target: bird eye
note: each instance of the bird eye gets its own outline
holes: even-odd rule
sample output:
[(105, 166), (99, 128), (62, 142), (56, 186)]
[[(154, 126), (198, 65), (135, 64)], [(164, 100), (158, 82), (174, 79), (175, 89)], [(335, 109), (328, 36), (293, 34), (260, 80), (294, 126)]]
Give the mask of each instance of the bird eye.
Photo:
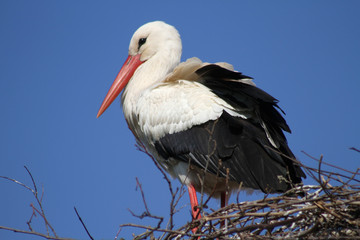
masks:
[(146, 38), (140, 38), (138, 44), (138, 49), (140, 49), (140, 48), (144, 43), (145, 45), (146, 39)]

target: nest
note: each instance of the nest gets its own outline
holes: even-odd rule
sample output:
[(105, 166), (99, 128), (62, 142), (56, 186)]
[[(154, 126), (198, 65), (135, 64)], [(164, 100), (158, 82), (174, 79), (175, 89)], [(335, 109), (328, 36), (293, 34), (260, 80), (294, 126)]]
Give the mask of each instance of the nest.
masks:
[[(358, 170), (353, 172), (323, 162), (322, 157), (318, 159), (312, 158), (318, 161), (318, 168), (303, 166), (308, 176), (314, 179), (319, 184), (315, 185), (298, 185), (289, 191), (277, 196), (266, 195), (263, 199), (259, 200), (234, 203), (215, 211), (209, 211), (204, 203), (202, 210), (202, 219), (194, 220), (176, 229), (172, 223), (172, 217), (175, 212), (177, 191), (173, 191), (169, 182), (170, 191), (174, 197), (172, 201), (174, 212), (170, 213), (170, 224), (168, 223), (166, 228), (161, 228), (163, 218), (151, 215), (143, 198), (146, 210), (141, 217), (151, 217), (160, 219), (157, 225), (153, 227), (130, 224), (124, 224), (120, 227), (134, 227), (147, 230), (133, 239), (262, 239), (360, 239), (360, 183)], [(329, 165), (339, 171), (336, 172), (321, 169), (323, 164)], [(193, 233), (194, 228), (198, 230)]]
[[(220, 239), (245, 239), (249, 238), (256, 239), (291, 239), (298, 238), (317, 239), (322, 238), (326, 239), (333, 238), (335, 239), (347, 237), (352, 239), (356, 237), (360, 238), (360, 190), (342, 186), (338, 187), (327, 186), (327, 187), (307, 185), (298, 187), (290, 193), (300, 193), (305, 192), (305, 196), (300, 198), (291, 196), (287, 193), (276, 197), (265, 198), (261, 200), (232, 204), (224, 208), (209, 214), (199, 221), (198, 226), (202, 237), (209, 239), (219, 238)], [(222, 225), (226, 226), (219, 228)]]

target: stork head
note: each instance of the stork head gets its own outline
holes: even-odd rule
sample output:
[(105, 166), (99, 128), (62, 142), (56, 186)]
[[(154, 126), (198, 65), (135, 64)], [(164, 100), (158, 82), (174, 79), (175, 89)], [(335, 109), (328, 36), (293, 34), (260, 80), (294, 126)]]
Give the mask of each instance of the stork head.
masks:
[(98, 112), (97, 117), (99, 117), (111, 104), (125, 87), (141, 64), (156, 58), (156, 56), (164, 56), (165, 58), (172, 59), (175, 57), (177, 63), (180, 59), (182, 45), (178, 31), (172, 26), (160, 21), (156, 21), (154, 22), (150, 22), (140, 27), (134, 34), (130, 42), (129, 49), (129, 55), (108, 92)]
[(181, 51), (181, 42), (179, 34), (177, 30), (173, 26), (169, 25), (164, 22), (160, 21), (156, 21), (145, 24), (138, 29), (134, 34), (130, 42), (129, 51), (129, 55), (134, 56), (140, 54), (141, 56), (139, 60), (143, 62), (146, 61), (155, 55), (155, 54), (160, 53), (163, 51), (169, 51), (174, 49), (172, 48), (179, 48), (179, 51)]

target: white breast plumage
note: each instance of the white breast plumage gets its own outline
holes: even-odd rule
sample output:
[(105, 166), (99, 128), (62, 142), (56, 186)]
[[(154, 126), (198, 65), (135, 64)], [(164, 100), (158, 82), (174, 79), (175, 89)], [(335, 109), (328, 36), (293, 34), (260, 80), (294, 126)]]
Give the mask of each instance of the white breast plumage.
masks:
[(202, 124), (210, 120), (214, 120), (220, 117), (223, 111), (227, 111), (231, 115), (245, 118), (247, 117), (234, 111), (233, 107), (218, 97), (207, 88), (199, 83), (183, 80), (179, 80), (173, 83), (169, 83), (161, 84), (153, 88), (146, 90), (139, 98), (136, 107), (136, 114), (138, 123), (143, 133), (151, 140), (157, 140), (167, 134), (171, 134), (189, 129), (193, 126)]

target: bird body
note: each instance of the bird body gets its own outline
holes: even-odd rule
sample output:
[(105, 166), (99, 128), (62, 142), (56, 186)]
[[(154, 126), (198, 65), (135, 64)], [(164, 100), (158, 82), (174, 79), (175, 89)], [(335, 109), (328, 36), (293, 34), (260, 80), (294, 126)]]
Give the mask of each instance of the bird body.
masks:
[(251, 78), (233, 70), (232, 65), (225, 63), (207, 64), (196, 58), (192, 58), (180, 64), (182, 46), (179, 34), (175, 28), (163, 22), (155, 21), (144, 25), (137, 30), (130, 41), (129, 56), (111, 88), (99, 111), (98, 116), (102, 114), (124, 87), (122, 105), (126, 121), (141, 146), (173, 177), (177, 178), (191, 189), (218, 197), (225, 192), (230, 192), (239, 188), (258, 190), (268, 193), (283, 192), (291, 188), (296, 183), (300, 183), (304, 174), (288, 146), (283, 131), (291, 132), (288, 126), (278, 110), (277, 100), (262, 90), (256, 87)]
[[(193, 184), (198, 191), (201, 187), (199, 176), (203, 177), (201, 173), (200, 169), (189, 171), (188, 161), (179, 161), (175, 158), (161, 155), (158, 148), (160, 141), (165, 139), (165, 136), (170, 136), (177, 133), (177, 135), (194, 127), (220, 118), (224, 111), (234, 117), (239, 117), (245, 119), (249, 117), (247, 111), (240, 112), (207, 88), (206, 86), (198, 82), (196, 78), (191, 80), (185, 80), (183, 74), (174, 77), (174, 73), (165, 77), (165, 81), (162, 81), (144, 89), (139, 95), (129, 97), (126, 86), (122, 99), (123, 110), (130, 128), (133, 132), (140, 143), (139, 145), (145, 147), (147, 152), (149, 152), (172, 177), (177, 178), (185, 185)], [(199, 68), (206, 65), (196, 58), (192, 58), (181, 64), (174, 72), (181, 71), (189, 72), (187, 68), (193, 69), (195, 64)], [(204, 191), (209, 194), (214, 191), (215, 196), (224, 190), (224, 184), (218, 183), (219, 190), (213, 189), (217, 181), (225, 180), (222, 178), (211, 181), (215, 183), (204, 185)], [(188, 142), (188, 139), (177, 138), (171, 144), (181, 144), (181, 142)], [(207, 175), (205, 183), (209, 183), (213, 177)], [(232, 184), (237, 187), (239, 184)], [(203, 142), (206, 146), (207, 141)]]

